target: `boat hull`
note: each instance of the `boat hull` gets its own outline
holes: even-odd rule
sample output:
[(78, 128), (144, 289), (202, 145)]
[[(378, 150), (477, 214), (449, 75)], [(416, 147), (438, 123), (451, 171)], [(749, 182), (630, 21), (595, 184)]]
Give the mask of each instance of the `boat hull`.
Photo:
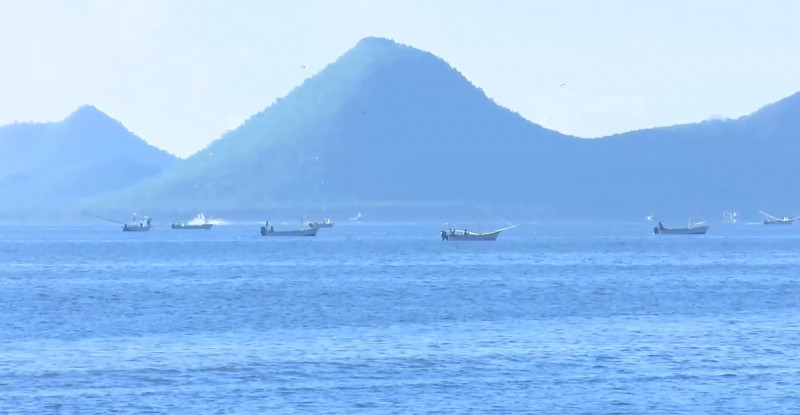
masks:
[(319, 229), (318, 227), (310, 227), (306, 229), (302, 229), (285, 231), (269, 231), (266, 227), (261, 226), (261, 235), (270, 237), (277, 236), (288, 236), (292, 237), (305, 236), (316, 236)]
[(176, 224), (172, 224), (172, 229), (181, 230), (195, 230), (199, 229), (206, 230), (210, 229), (214, 225), (212, 224), (200, 224), (196, 225)]
[(122, 231), (127, 232), (145, 232), (150, 230), (150, 226), (139, 226), (137, 225), (133, 226), (123, 225)]
[(496, 240), (499, 235), (499, 232), (492, 232), (490, 233), (473, 234), (461, 235), (454, 235), (448, 234), (446, 240), (449, 241), (492, 241)]
[(443, 241), (493, 241), (497, 239), (502, 230), (498, 230), (486, 233), (460, 232), (451, 231), (441, 231), (441, 237)]
[(654, 233), (658, 235), (696, 235), (705, 234), (710, 226), (696, 226), (698, 227), (686, 228), (678, 228), (674, 229), (664, 228), (654, 228)]
[(781, 220), (765, 219), (764, 221), (764, 225), (788, 225), (793, 223), (793, 219)]

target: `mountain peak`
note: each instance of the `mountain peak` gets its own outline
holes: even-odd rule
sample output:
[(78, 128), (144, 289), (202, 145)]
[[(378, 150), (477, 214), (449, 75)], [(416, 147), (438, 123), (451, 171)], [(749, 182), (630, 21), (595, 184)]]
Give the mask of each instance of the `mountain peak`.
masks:
[[(83, 105), (76, 109), (59, 124), (65, 131), (64, 137), (69, 137), (70, 145), (77, 145), (86, 148), (105, 148), (109, 145), (113, 145), (115, 151), (136, 151), (142, 143), (150, 147), (144, 140), (132, 133), (120, 122), (92, 105)], [(160, 157), (159, 152), (152, 152), (158, 155), (152, 157)]]
[(358, 42), (355, 47), (390, 47), (403, 46), (391, 39), (379, 37), (365, 37)]
[(107, 115), (94, 106), (89, 104), (81, 106), (71, 113), (69, 117), (75, 117), (96, 116), (103, 116), (107, 117)]
[(367, 37), (362, 39), (342, 56), (342, 58), (351, 58), (355, 56), (362, 60), (371, 62), (397, 59), (398, 57), (405, 56), (409, 54), (427, 55), (428, 53), (408, 45), (402, 44), (390, 39), (378, 37)]
[(65, 123), (73, 125), (81, 125), (86, 126), (86, 125), (109, 124), (118, 124), (118, 122), (102, 111), (92, 105), (82, 105), (65, 118)]

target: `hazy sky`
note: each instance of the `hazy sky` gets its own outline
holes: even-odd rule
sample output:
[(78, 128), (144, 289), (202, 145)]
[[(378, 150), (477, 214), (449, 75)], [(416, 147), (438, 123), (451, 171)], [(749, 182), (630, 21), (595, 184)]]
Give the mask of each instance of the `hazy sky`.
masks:
[(154, 145), (184, 157), (196, 151), (317, 72), (366, 36), (382, 36), (432, 52), (448, 61), (496, 101), (535, 122), (562, 132), (592, 137), (646, 127), (697, 121), (717, 116), (737, 117), (800, 90), (800, 1), (700, 0), (482, 0), (329, 0), (219, 0), (0, 0), (0, 123), (60, 120), (82, 104), (93, 104)]

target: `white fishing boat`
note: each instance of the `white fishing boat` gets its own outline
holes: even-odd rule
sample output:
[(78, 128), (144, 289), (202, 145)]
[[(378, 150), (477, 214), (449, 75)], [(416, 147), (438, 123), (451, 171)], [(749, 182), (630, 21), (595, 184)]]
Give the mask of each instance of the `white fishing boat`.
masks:
[(705, 234), (710, 227), (704, 223), (706, 222), (698, 222), (692, 223), (691, 221), (686, 228), (666, 228), (659, 220), (658, 226), (654, 228), (654, 234), (659, 235), (692, 235)]
[(205, 217), (201, 212), (200, 214), (188, 223), (178, 222), (172, 224), (171, 227), (172, 229), (183, 230), (194, 230), (198, 229), (207, 230), (212, 228), (213, 224), (208, 221)]
[(334, 224), (331, 219), (324, 219), (320, 222), (311, 222), (311, 224), (318, 228), (331, 228), (335, 225)]
[(766, 225), (781, 224), (785, 225), (792, 224), (796, 219), (800, 218), (800, 216), (792, 218), (785, 217), (781, 218), (776, 217), (762, 211), (760, 211), (765, 217), (763, 223)]
[(359, 222), (363, 219), (363, 215), (359, 212), (355, 217), (350, 217), (348, 220), (352, 222)]
[(302, 227), (296, 230), (281, 230), (275, 231), (273, 227), (269, 222), (265, 222), (265, 226), (261, 226), (261, 235), (264, 236), (315, 236), (320, 228), (311, 224), (306, 227)]
[(472, 232), (467, 229), (456, 229), (450, 228), (447, 230), (442, 230), (440, 234), (443, 241), (495, 241), (501, 232), (516, 227), (516, 224), (508, 227), (499, 229), (489, 232)]
[(122, 230), (125, 232), (140, 232), (149, 231), (152, 225), (151, 222), (151, 218), (146, 216), (141, 220), (137, 222), (134, 214), (134, 223), (130, 224), (123, 224)]
[(300, 227), (305, 227), (328, 228), (332, 228), (334, 224), (332, 220), (328, 218), (323, 214), (323, 221), (305, 221), (305, 218), (300, 222), (306, 224)]
[(322, 217), (322, 221), (320, 222), (315, 222), (317, 221), (312, 222), (316, 227), (323, 228), (332, 228), (334, 225), (333, 221), (327, 216), (327, 211), (326, 207), (323, 207)]

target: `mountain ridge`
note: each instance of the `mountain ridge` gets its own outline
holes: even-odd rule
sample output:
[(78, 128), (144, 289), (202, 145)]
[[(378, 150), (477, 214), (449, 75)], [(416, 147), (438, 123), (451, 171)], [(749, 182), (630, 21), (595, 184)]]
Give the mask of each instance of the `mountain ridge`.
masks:
[[(679, 212), (683, 214), (746, 209), (787, 210), (800, 204), (800, 199), (785, 191), (776, 179), (797, 174), (791, 154), (799, 149), (792, 136), (800, 127), (795, 119), (800, 109), (800, 92), (741, 117), (643, 129), (590, 139), (566, 135), (543, 127), (498, 104), (441, 57), (387, 39), (366, 37), (314, 76), (193, 155), (122, 190), (91, 196), (85, 206), (131, 211), (183, 210), (254, 211), (275, 209), (314, 210), (326, 205), (350, 210), (370, 206), (399, 206), (492, 205), (562, 217), (585, 215), (629, 217)], [(82, 111), (92, 115), (91, 107)]]
[[(383, 38), (366, 38), (291, 92), (171, 170), (140, 183), (118, 195), (120, 204), (140, 203), (143, 208), (179, 207), (183, 204), (220, 209), (292, 207), (306, 209), (323, 203), (342, 206), (395, 203), (514, 204), (567, 215), (576, 214), (589, 205), (604, 215), (654, 213), (658, 211), (708, 211), (736, 205), (756, 206), (758, 198), (771, 206), (789, 206), (800, 201), (790, 197), (774, 197), (774, 186), (759, 188), (753, 180), (794, 171), (786, 158), (761, 152), (754, 137), (788, 143), (786, 135), (777, 135), (774, 119), (769, 126), (765, 114), (775, 113), (780, 120), (795, 112), (781, 101), (765, 106), (750, 115), (731, 120), (717, 120), (640, 130), (587, 140), (549, 130), (496, 103), (447, 62), (433, 54)], [(749, 154), (757, 153), (760, 173), (750, 170)], [(733, 177), (745, 187), (739, 188), (725, 177)]]

